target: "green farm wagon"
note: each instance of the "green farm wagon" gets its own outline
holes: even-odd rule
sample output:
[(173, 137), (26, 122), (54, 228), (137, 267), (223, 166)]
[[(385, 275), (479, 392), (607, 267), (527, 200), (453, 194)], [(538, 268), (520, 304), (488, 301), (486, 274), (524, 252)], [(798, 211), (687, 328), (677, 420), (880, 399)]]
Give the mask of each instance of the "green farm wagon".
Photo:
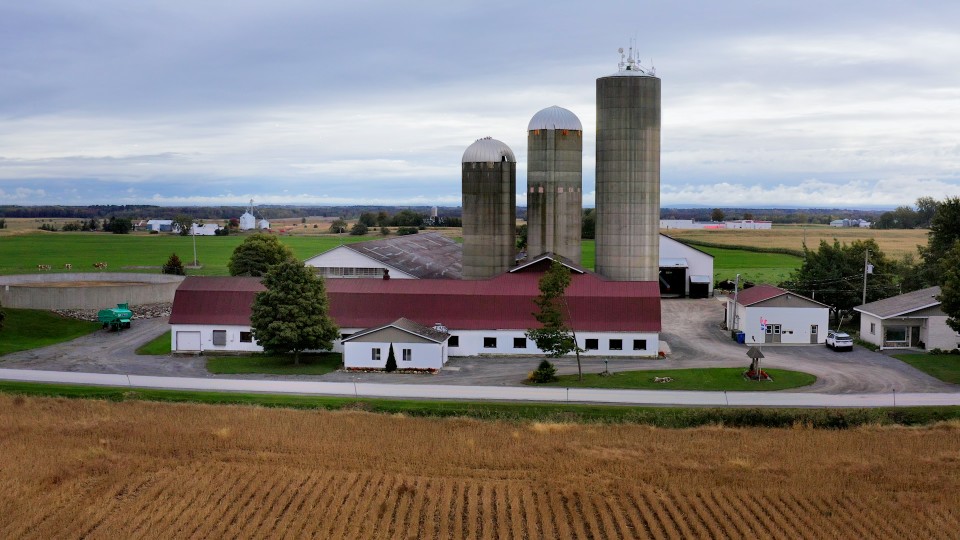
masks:
[(130, 327), (130, 323), (133, 315), (127, 303), (121, 303), (115, 308), (102, 309), (98, 313), (98, 321), (102, 323), (104, 329), (109, 327), (112, 330), (119, 330)]

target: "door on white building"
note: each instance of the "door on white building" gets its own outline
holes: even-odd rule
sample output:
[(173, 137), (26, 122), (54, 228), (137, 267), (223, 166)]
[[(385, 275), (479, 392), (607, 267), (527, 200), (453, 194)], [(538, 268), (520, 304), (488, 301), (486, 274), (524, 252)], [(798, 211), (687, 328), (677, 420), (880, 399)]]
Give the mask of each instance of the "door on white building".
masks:
[(176, 351), (201, 351), (201, 340), (199, 331), (178, 331), (176, 334)]
[(766, 327), (765, 343), (781, 343), (781, 324), (767, 324)]
[(817, 344), (818, 342), (818, 325), (811, 325), (810, 330), (810, 344)]

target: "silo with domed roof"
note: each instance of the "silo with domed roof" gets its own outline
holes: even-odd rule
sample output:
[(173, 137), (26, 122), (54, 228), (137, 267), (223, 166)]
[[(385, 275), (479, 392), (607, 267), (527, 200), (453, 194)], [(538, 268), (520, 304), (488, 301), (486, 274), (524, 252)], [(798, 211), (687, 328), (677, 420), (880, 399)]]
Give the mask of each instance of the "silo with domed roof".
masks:
[(464, 151), (462, 162), (463, 279), (482, 279), (492, 277), (508, 270), (515, 265), (516, 247), (516, 159), (512, 150), (504, 143), (498, 140), (487, 137), (476, 141)]
[(579, 264), (581, 260), (582, 179), (582, 155), (583, 129), (579, 118), (569, 110), (558, 106), (552, 106), (537, 112), (528, 124), (527, 219), (527, 260), (548, 252), (562, 256)]

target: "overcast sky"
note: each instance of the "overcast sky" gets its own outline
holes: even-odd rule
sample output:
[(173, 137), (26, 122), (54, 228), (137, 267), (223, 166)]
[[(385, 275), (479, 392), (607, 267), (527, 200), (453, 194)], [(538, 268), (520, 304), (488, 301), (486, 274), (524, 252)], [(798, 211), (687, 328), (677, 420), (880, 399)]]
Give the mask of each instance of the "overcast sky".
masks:
[(460, 204), (460, 161), (464, 148), (486, 135), (506, 142), (518, 156), (518, 203), (524, 204), (527, 122), (536, 111), (555, 104), (572, 110), (584, 123), (584, 204), (594, 203), (595, 78), (616, 72), (619, 49), (635, 38), (642, 63), (655, 66), (662, 83), (662, 205), (863, 207), (908, 204), (920, 196), (960, 196), (960, 1), (663, 1), (418, 2), (297, 0), (231, 1), (30, 0), (0, 2), (0, 204), (237, 204), (252, 198), (263, 204)]

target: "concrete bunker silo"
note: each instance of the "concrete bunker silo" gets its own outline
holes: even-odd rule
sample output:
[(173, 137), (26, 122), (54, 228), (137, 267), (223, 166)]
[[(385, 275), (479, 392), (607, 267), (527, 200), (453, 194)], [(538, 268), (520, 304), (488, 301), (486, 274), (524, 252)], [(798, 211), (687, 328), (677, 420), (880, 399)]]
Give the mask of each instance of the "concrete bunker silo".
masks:
[(621, 59), (619, 73), (597, 79), (596, 200), (596, 272), (610, 279), (624, 281), (657, 281), (659, 273), (660, 146), (661, 106), (661, 82), (652, 71), (640, 66), (634, 58), (632, 48), (626, 60)]
[(488, 278), (508, 270), (515, 264), (516, 206), (516, 159), (511, 149), (501, 141), (486, 137), (476, 141), (465, 150), (462, 160), (462, 175), (463, 277), (467, 279), (479, 279)]
[(547, 252), (551, 252), (569, 259), (579, 264), (581, 260), (580, 244), (582, 211), (582, 157), (583, 129), (579, 118), (569, 110), (553, 105), (534, 114), (528, 126), (527, 220), (528, 224), (527, 248), (528, 260)]

